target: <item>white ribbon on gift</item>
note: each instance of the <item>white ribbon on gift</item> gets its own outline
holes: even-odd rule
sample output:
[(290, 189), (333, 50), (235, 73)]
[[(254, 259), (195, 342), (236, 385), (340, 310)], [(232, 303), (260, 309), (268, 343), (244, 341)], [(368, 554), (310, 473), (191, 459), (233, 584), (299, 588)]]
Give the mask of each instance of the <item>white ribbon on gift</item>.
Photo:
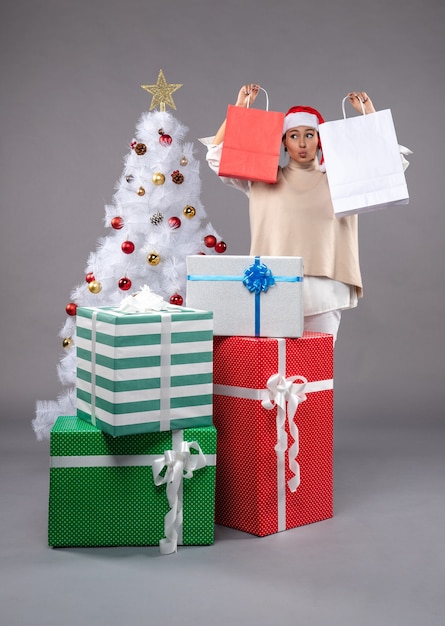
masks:
[[(262, 401), (262, 405), (266, 410), (271, 410), (277, 407), (276, 425), (277, 435), (277, 442), (274, 448), (278, 458), (280, 467), (284, 465), (285, 452), (288, 451), (288, 464), (293, 476), (287, 483), (291, 492), (295, 492), (300, 483), (300, 466), (296, 459), (299, 452), (299, 432), (294, 420), (297, 410), (299, 404), (307, 399), (304, 393), (308, 380), (302, 376), (294, 376), (286, 378), (282, 374), (278, 373), (271, 376), (267, 382), (267, 386), (269, 397)], [(294, 442), (288, 450), (288, 436), (285, 429), (286, 417), (286, 412), (290, 433), (293, 438)], [(302, 381), (299, 385), (295, 383), (296, 379)]]
[[(296, 459), (299, 449), (299, 442), (298, 429), (294, 421), (295, 415), (299, 404), (306, 399), (306, 394), (333, 389), (333, 379), (328, 379), (308, 382), (304, 376), (295, 376), (286, 378), (286, 339), (277, 337), (278, 351), (278, 372), (270, 377), (267, 382), (266, 389), (258, 389), (214, 384), (214, 394), (232, 397), (261, 401), (263, 408), (270, 410), (277, 407), (277, 442), (275, 449), (277, 456), (277, 468), (278, 532), (286, 530), (286, 493), (285, 470), (285, 453), (287, 449), (287, 434), (284, 427), (286, 419), (286, 403), (288, 403), (287, 412), (290, 431), (294, 441), (288, 453), (289, 466), (293, 473), (293, 477), (288, 482), (288, 487), (291, 491), (295, 491), (300, 483), (300, 469)], [(299, 384), (295, 384), (296, 380), (304, 381)]]
[(91, 399), (91, 422), (93, 426), (96, 426), (96, 341), (97, 319), (97, 315), (98, 311), (93, 311), (92, 315), (91, 324), (92, 324), (91, 331)]
[[(157, 486), (167, 484), (166, 491), (170, 509), (164, 519), (164, 530), (165, 538), (160, 540), (160, 552), (164, 555), (177, 552), (178, 538), (179, 533), (182, 529), (183, 513), (182, 484), (183, 478), (193, 478), (193, 472), (207, 465), (206, 459), (198, 443), (181, 441), (178, 450), (166, 450), (164, 455), (154, 460), (152, 467), (154, 481)], [(191, 454), (191, 449), (197, 450), (198, 454)], [(165, 475), (160, 474), (166, 468)]]
[(124, 298), (120, 303), (119, 308), (121, 311), (133, 313), (166, 310), (170, 305), (161, 296), (151, 291), (147, 285), (143, 285), (139, 291)]
[[(160, 351), (160, 385), (159, 389), (160, 397), (159, 422), (159, 431), (165, 431), (170, 430), (170, 418), (171, 414), (170, 405), (171, 359), (171, 336), (172, 332), (171, 319), (171, 312), (182, 308), (174, 305), (168, 305), (167, 310), (161, 309), (155, 311), (161, 315), (161, 338), (159, 347)], [(97, 308), (92, 312), (91, 325), (91, 423), (96, 427), (96, 352), (97, 346), (96, 337), (98, 323), (97, 316), (101, 309)], [(122, 310), (123, 313), (135, 312), (128, 309)], [(145, 310), (137, 312), (149, 312)], [(134, 300), (138, 297), (135, 295)]]

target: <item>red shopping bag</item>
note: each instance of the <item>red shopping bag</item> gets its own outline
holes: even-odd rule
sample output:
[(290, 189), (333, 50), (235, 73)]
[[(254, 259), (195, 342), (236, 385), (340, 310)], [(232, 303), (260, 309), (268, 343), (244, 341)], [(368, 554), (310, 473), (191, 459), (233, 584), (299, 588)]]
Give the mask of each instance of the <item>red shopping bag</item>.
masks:
[(271, 183), (276, 183), (283, 130), (284, 113), (271, 111), (240, 107), (233, 105), (228, 106), (227, 119), (219, 171), (219, 176)]

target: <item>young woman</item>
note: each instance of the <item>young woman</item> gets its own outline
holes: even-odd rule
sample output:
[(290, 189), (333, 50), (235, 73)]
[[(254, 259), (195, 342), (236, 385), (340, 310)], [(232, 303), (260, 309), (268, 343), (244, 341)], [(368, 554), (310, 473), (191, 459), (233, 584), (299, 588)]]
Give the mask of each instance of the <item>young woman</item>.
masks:
[[(324, 121), (320, 113), (313, 108), (297, 106), (290, 109), (285, 116), (282, 143), (289, 157), (287, 165), (279, 168), (277, 182), (273, 184), (225, 178), (220, 178), (223, 182), (244, 192), (249, 198), (251, 241), (250, 254), (264, 256), (299, 256), (303, 258), (305, 275), (304, 286), (304, 330), (331, 333), (336, 341), (342, 310), (357, 306), (358, 298), (362, 296), (362, 281), (359, 262), (357, 214), (339, 218), (334, 215), (327, 179), (322, 162), (322, 155), (318, 132), (319, 125)], [(202, 140), (208, 146), (207, 161), (211, 169), (218, 173), (226, 122), (224, 121), (213, 139)], [(348, 96), (350, 104), (358, 111), (369, 114), (375, 111), (372, 101), (365, 92), (351, 92)], [(246, 84), (239, 91), (236, 106), (249, 107), (256, 99), (261, 86), (254, 84)]]

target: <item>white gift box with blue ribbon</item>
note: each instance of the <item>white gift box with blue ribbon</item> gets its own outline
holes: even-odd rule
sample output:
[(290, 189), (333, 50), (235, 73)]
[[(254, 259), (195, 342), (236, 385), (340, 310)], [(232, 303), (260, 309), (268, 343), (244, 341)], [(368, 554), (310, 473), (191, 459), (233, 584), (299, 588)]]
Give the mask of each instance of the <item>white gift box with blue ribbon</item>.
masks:
[(187, 287), (186, 304), (190, 307), (213, 311), (214, 335), (229, 336), (285, 337), (294, 338), (303, 336), (303, 261), (301, 257), (290, 256), (278, 257), (271, 256), (205, 255), (192, 255), (187, 257)]

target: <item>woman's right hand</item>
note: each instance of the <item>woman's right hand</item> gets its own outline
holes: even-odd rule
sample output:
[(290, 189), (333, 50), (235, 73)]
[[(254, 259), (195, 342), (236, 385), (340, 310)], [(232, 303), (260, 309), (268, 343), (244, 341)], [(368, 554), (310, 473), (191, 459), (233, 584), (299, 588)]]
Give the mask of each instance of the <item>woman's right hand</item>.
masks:
[[(256, 98), (260, 90), (260, 86), (252, 83), (244, 85), (240, 90), (236, 101), (235, 106), (243, 107), (246, 108), (252, 105)], [(222, 143), (224, 139), (226, 123), (226, 119), (220, 127), (217, 132), (213, 140), (213, 144), (217, 145)]]
[(254, 102), (259, 92), (260, 88), (259, 84), (245, 84), (240, 90), (238, 94), (237, 100), (235, 104), (236, 106), (245, 107), (251, 106)]

